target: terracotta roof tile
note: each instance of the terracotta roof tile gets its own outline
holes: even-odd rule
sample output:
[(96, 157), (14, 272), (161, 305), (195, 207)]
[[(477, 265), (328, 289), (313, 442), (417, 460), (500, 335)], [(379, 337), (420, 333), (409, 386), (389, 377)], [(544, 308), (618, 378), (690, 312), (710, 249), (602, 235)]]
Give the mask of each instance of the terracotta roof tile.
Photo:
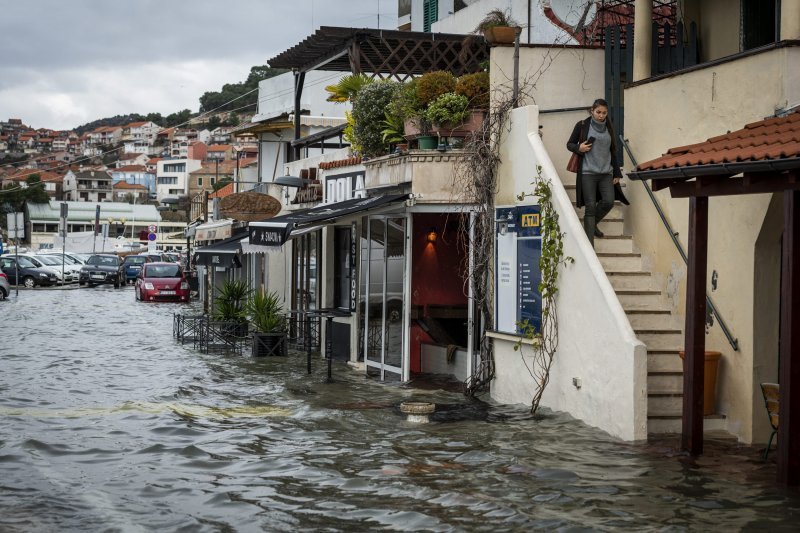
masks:
[(233, 194), (234, 190), (234, 183), (229, 183), (217, 191), (209, 195), (209, 198), (222, 198), (227, 196)]
[(757, 161), (800, 157), (800, 109), (782, 117), (774, 117), (746, 124), (742, 129), (709, 138), (704, 142), (670, 148), (667, 153), (658, 158), (639, 164), (636, 171), (644, 171), (671, 168), (745, 161)]
[(114, 184), (112, 188), (119, 189), (146, 189), (145, 185), (139, 184), (131, 184), (124, 181), (120, 181), (120, 182)]
[(323, 162), (319, 164), (319, 168), (324, 170), (343, 167), (348, 166), (357, 165), (361, 163), (362, 159), (360, 156), (353, 156), (345, 159)]

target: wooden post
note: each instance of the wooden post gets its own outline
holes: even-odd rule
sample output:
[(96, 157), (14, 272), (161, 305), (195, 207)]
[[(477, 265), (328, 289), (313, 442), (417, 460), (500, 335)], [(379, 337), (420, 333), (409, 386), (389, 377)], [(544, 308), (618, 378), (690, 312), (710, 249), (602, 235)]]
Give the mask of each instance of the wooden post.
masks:
[(703, 408), (706, 296), (707, 246), (708, 224), (708, 197), (691, 197), (689, 215), (688, 270), (687, 275), (683, 391), (682, 437), (681, 448), (695, 456), (703, 453)]
[[(301, 97), (304, 86), (305, 72), (295, 72), (294, 101), (294, 140), (298, 140), (301, 136)], [(297, 146), (294, 150), (294, 160), (299, 160), (300, 158), (301, 147)]]
[(779, 395), (780, 415), (777, 447), (778, 483), (789, 486), (797, 486), (800, 482), (800, 352), (800, 292), (800, 191), (788, 190), (784, 192), (784, 224), (781, 293)]

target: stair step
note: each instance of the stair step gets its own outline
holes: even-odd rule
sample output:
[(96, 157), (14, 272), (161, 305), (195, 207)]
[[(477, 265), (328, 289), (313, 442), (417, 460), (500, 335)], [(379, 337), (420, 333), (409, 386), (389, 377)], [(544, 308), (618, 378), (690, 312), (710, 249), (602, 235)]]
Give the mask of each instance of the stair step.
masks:
[(669, 372), (671, 371), (662, 372), (650, 371), (648, 368), (648, 375), (647, 379), (648, 393), (652, 390), (682, 390), (683, 380), (683, 376), (682, 372)]
[(655, 393), (648, 392), (648, 417), (653, 416), (655, 417), (663, 415), (667, 416), (671, 413), (682, 411), (683, 399), (682, 392), (674, 393), (667, 392)]
[[(620, 289), (637, 290), (648, 290), (652, 289), (653, 280), (652, 273), (645, 271), (636, 271), (632, 272), (607, 272), (607, 276), (612, 286), (616, 290)], [(598, 246), (603, 239), (595, 239), (595, 246)]]
[(633, 253), (633, 240), (631, 236), (623, 235), (606, 235), (603, 237), (597, 237), (594, 239), (595, 251), (603, 253)]
[(679, 330), (634, 330), (637, 337), (640, 340), (647, 346), (648, 350), (678, 350), (682, 344), (684, 339), (683, 333)]
[(661, 302), (661, 291), (656, 290), (624, 289), (615, 290), (620, 303), (623, 307), (628, 306), (635, 307), (658, 306)]
[(637, 272), (641, 271), (642, 261), (641, 255), (637, 253), (598, 252), (597, 256), (605, 271), (628, 272)]
[(654, 329), (675, 326), (675, 319), (669, 310), (659, 309), (639, 309), (629, 306), (623, 306), (625, 312), (633, 329)]
[[(624, 218), (619, 217), (615, 218), (605, 218), (599, 225), (601, 230), (607, 237), (612, 236), (622, 236), (624, 228), (623, 219)], [(582, 226), (583, 222), (583, 217), (582, 212), (579, 216)]]
[(648, 352), (647, 357), (647, 366), (648, 372), (673, 372), (682, 374), (683, 370), (683, 363), (682, 361), (676, 352), (656, 352), (654, 353)]

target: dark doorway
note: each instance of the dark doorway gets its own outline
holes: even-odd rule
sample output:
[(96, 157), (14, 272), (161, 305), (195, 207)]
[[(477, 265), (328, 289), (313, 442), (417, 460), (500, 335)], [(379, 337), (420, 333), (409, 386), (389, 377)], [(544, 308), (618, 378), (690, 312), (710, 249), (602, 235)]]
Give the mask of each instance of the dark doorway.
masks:
[(776, 8), (780, 0), (742, 0), (741, 7), (742, 33), (742, 49), (743, 51), (762, 46), (774, 42), (778, 39), (777, 31)]

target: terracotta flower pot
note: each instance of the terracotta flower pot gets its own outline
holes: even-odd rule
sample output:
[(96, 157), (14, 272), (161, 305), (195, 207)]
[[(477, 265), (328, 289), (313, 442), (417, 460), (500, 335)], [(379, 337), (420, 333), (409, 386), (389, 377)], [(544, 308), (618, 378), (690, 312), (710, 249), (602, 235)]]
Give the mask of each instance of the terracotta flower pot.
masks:
[[(704, 358), (704, 415), (710, 415), (715, 413), (715, 398), (716, 380), (719, 361), (722, 353), (715, 351), (705, 351)], [(684, 360), (685, 352), (680, 350), (679, 354), (681, 359)]]
[(494, 26), (484, 30), (484, 36), (487, 42), (491, 44), (514, 44), (517, 30), (517, 27), (501, 26)]

